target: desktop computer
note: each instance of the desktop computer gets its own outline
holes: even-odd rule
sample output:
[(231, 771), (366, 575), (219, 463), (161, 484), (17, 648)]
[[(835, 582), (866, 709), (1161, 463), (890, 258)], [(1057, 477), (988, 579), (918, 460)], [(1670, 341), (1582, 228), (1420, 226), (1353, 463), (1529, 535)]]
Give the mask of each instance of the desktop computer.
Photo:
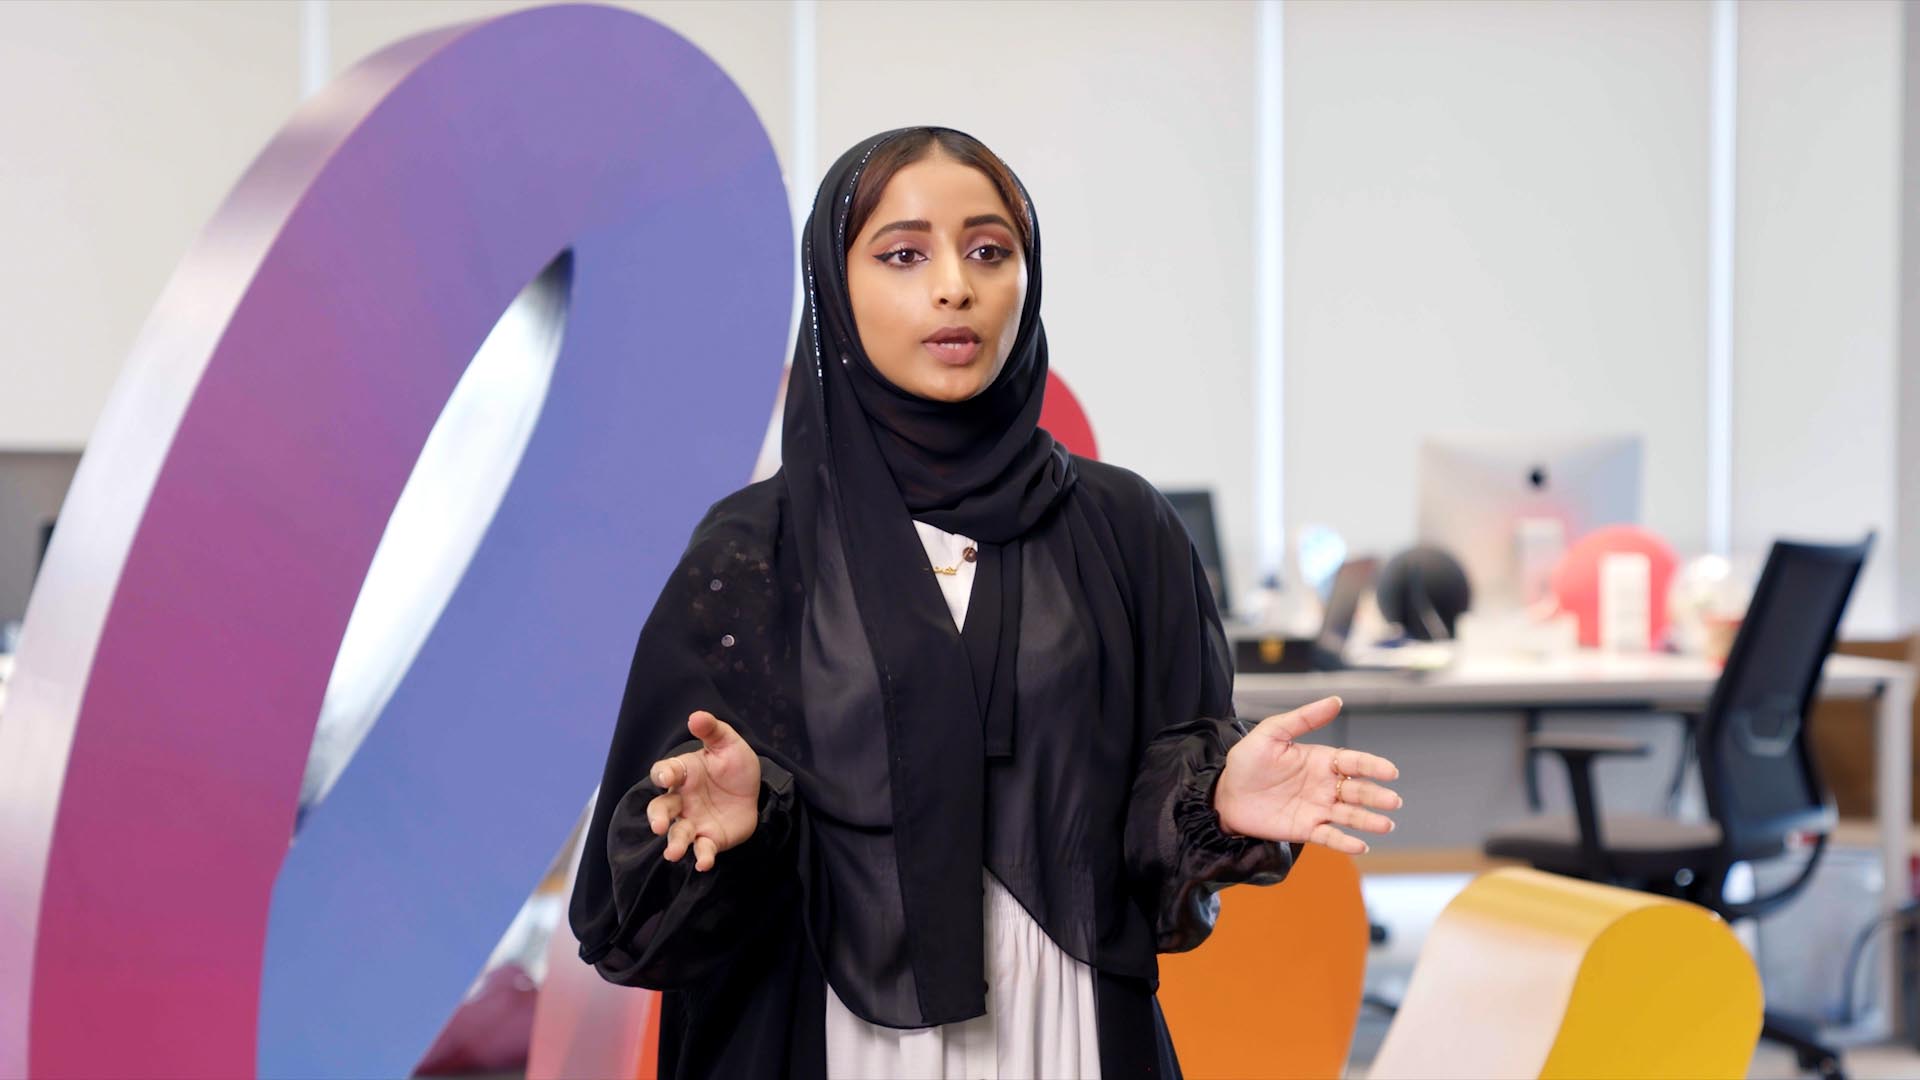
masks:
[(1418, 529), (1420, 542), (1446, 550), (1466, 571), (1476, 611), (1517, 610), (1539, 599), (1559, 555), (1588, 532), (1605, 525), (1640, 523), (1643, 449), (1638, 436), (1500, 436), (1429, 437), (1422, 443), (1418, 468)]

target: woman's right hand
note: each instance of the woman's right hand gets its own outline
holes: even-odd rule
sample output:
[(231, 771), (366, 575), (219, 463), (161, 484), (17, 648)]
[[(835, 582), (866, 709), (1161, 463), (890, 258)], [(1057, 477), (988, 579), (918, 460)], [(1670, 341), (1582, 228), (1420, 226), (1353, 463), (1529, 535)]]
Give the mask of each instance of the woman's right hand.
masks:
[(653, 834), (668, 836), (664, 859), (678, 862), (690, 848), (695, 856), (695, 871), (711, 870), (718, 853), (741, 844), (751, 836), (758, 821), (758, 794), (761, 778), (760, 757), (731, 726), (705, 710), (691, 713), (686, 727), (702, 744), (700, 749), (657, 761), (649, 771), (653, 784), (666, 790), (648, 804), (648, 815)]

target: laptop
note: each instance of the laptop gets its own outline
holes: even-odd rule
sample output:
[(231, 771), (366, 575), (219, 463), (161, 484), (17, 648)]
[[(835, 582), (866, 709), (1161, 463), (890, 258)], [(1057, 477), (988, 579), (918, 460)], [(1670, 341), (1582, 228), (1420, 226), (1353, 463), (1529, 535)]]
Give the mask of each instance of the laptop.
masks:
[(1311, 670), (1330, 671), (1357, 669), (1346, 658), (1350, 636), (1362, 600), (1378, 575), (1379, 561), (1371, 556), (1346, 560), (1337, 572), (1330, 589), (1321, 628), (1311, 647)]
[(1366, 671), (1406, 673), (1433, 670), (1445, 665), (1452, 652), (1423, 648), (1366, 648), (1356, 658), (1349, 646), (1360, 605), (1379, 574), (1380, 562), (1374, 557), (1349, 558), (1337, 572), (1330, 589), (1319, 633), (1312, 640), (1254, 636), (1235, 641), (1236, 670), (1245, 673), (1284, 673)]

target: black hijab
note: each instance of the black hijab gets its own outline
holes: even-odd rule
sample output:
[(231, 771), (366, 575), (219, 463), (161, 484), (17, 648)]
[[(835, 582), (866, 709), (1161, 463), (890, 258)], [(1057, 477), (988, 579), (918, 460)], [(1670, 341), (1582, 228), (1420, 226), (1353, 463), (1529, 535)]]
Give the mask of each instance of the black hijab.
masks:
[(845, 254), (852, 200), (868, 159), (889, 140), (926, 129), (901, 129), (877, 135), (845, 152), (825, 175), (802, 237), (804, 305), (786, 406), (783, 452), (788, 487), (802, 516), (817, 516), (834, 487), (865, 509), (900, 509), (939, 528), (999, 544), (1019, 537), (1056, 503), (1074, 481), (1067, 453), (1038, 424), (1048, 370), (1047, 343), (1040, 315), (1042, 281), (1039, 222), (1022, 186), (1019, 193), (1029, 228), (1025, 258), (1028, 276), (1021, 317), (1008, 361), (993, 383), (975, 398), (958, 403), (925, 400), (896, 387), (878, 373), (862, 347), (852, 313)]

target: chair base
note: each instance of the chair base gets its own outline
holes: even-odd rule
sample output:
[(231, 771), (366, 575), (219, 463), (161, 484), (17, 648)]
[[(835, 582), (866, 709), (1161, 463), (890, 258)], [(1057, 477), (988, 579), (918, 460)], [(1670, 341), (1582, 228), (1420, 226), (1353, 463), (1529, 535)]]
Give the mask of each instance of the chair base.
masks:
[(1763, 1014), (1762, 1038), (1788, 1047), (1794, 1051), (1799, 1068), (1824, 1080), (1845, 1080), (1844, 1066), (1839, 1050), (1817, 1041), (1812, 1025), (1803, 1020), (1768, 1011)]

